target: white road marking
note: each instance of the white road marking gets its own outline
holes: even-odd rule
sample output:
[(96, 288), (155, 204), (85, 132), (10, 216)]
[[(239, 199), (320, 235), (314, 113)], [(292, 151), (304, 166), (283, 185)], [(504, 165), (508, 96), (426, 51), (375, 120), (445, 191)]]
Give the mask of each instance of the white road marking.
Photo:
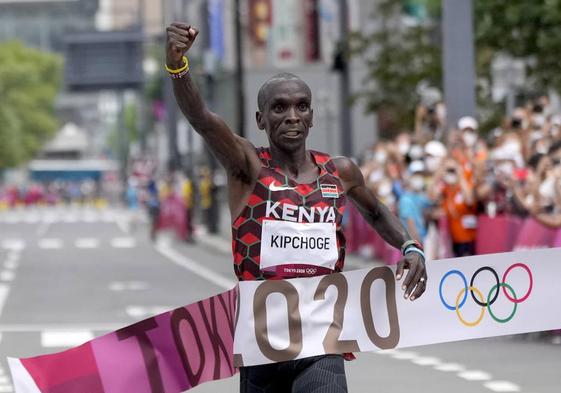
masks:
[(228, 290), (235, 286), (236, 282), (233, 280), (225, 278), (218, 273), (184, 256), (169, 246), (164, 244), (157, 244), (155, 248), (158, 252), (166, 257), (179, 266), (183, 267), (202, 278), (224, 289)]
[(417, 353), (413, 352), (399, 351), (398, 352), (391, 355), (394, 358), (398, 360), (412, 360), (418, 358), (418, 357)]
[(40, 221), (40, 217), (37, 213), (33, 212), (31, 212), (24, 215), (23, 220), (24, 223), (32, 224), (36, 223)]
[(134, 291), (145, 290), (149, 288), (149, 287), (148, 283), (140, 281), (131, 281), (127, 282), (115, 281), (116, 282), (111, 282), (109, 286), (109, 289), (113, 291), (122, 291), (129, 290)]
[(8, 270), (4, 270), (0, 272), (0, 280), (3, 281), (13, 281), (15, 277), (15, 273), (12, 271)]
[(469, 381), (486, 381), (491, 379), (492, 377), (490, 374), (483, 371), (477, 370), (467, 370), (469, 371), (464, 371), (457, 374), (459, 377), (465, 379)]
[(111, 243), (112, 247), (117, 248), (132, 248), (136, 246), (136, 240), (133, 238), (128, 237), (126, 238), (115, 238), (111, 240)]
[(375, 353), (381, 355), (392, 355), (398, 353), (398, 351), (393, 349), (388, 349), (386, 350), (382, 350), (374, 352)]
[(489, 381), (484, 384), (485, 387), (490, 390), (497, 392), (520, 392), (521, 388), (517, 385), (511, 382), (507, 381)]
[(80, 324), (67, 324), (63, 325), (59, 324), (10, 324), (0, 325), (0, 332), (21, 333), (49, 331), (81, 331), (88, 330), (86, 331), (107, 332), (114, 331), (130, 324), (130, 321), (124, 320), (124, 321), (112, 323), (102, 323)]
[(148, 317), (155, 316), (174, 309), (174, 306), (147, 306), (149, 307), (141, 306), (127, 306), (125, 310), (130, 317), (134, 319), (144, 319)]
[(6, 384), (10, 382), (8, 378), (7, 377), (3, 375), (4, 376), (0, 376), (0, 384)]
[(113, 222), (115, 213), (111, 211), (104, 211), (101, 216), (101, 220), (105, 222)]
[(38, 243), (39, 248), (46, 249), (59, 249), (63, 247), (63, 243), (60, 239), (52, 238), (47, 238), (43, 239), (40, 239)]
[(13, 392), (13, 388), (11, 386), (7, 385), (3, 386), (0, 386), (0, 392), (3, 393), (8, 393)]
[(62, 221), (66, 223), (74, 223), (78, 221), (78, 217), (74, 214), (72, 213), (68, 213), (70, 214), (66, 214), (63, 218)]
[(443, 363), (445, 364), (436, 365), (434, 368), (439, 371), (448, 372), (458, 372), (463, 371), (465, 370), (465, 366), (455, 363)]
[(4, 262), (4, 267), (7, 269), (11, 270), (15, 270), (18, 266), (18, 261), (16, 260), (6, 260), (5, 264)]
[(75, 241), (75, 245), (77, 248), (90, 249), (97, 248), (99, 245), (99, 240), (94, 238), (80, 238), (82, 239), (78, 239)]
[(8, 295), (10, 287), (8, 285), (4, 284), (0, 284), (0, 316), (2, 313), (2, 311)]
[(61, 347), (72, 347), (80, 345), (84, 343), (93, 339), (94, 337), (92, 332), (87, 330), (80, 331), (43, 331), (41, 334), (41, 343), (42, 347), (46, 348)]
[(441, 363), (440, 359), (439, 359), (435, 357), (420, 357), (412, 360), (413, 363), (422, 366), (433, 366), (440, 365)]
[(7, 239), (2, 241), (2, 248), (12, 250), (23, 250), (25, 247), (25, 242), (21, 239)]
[(91, 211), (85, 211), (83, 214), (82, 219), (84, 222), (89, 223), (94, 223), (99, 221), (100, 219), (99, 214), (95, 212)]
[(19, 223), (20, 219), (21, 218), (14, 214), (10, 214), (12, 215), (7, 215), (5, 219), (5, 222), (10, 224), (14, 224)]

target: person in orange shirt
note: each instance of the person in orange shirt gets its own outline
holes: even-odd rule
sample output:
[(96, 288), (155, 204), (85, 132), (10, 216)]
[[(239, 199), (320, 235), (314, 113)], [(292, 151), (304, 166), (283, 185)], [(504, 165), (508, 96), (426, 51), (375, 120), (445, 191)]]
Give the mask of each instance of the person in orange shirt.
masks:
[(435, 180), (430, 195), (433, 200), (440, 202), (443, 211), (447, 218), (454, 255), (457, 257), (473, 255), (475, 252), (475, 246), (477, 222), (476, 209), (476, 201), (473, 187), (465, 177), (461, 166), (457, 161), (451, 158), (447, 158), (439, 170), (435, 175)]

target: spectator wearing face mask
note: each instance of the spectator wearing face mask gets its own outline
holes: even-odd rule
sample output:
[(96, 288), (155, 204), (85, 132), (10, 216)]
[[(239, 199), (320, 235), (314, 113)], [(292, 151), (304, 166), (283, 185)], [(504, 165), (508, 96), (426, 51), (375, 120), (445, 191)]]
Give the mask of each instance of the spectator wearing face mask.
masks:
[(431, 199), (440, 203), (447, 219), (449, 232), (452, 242), (453, 253), (457, 257), (473, 255), (475, 251), (476, 230), (477, 226), (476, 205), (474, 190), (465, 178), (460, 165), (457, 161), (451, 158), (447, 158), (444, 162), (441, 168), (435, 175), (434, 185), (431, 187), (430, 194)]
[(425, 177), (424, 179), (425, 166), (422, 161), (414, 161), (409, 165), (408, 174), (405, 183), (405, 189), (400, 198), (398, 206), (399, 216), (403, 224), (408, 230), (411, 236), (418, 241), (423, 242), (427, 233), (427, 227), (425, 217), (425, 213), (433, 204), (424, 191), (425, 187)]

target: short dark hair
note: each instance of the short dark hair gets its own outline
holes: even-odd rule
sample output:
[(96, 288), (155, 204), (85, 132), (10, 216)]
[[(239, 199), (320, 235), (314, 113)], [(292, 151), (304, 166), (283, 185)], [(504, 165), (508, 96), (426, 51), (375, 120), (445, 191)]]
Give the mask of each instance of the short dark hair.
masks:
[(268, 93), (271, 86), (277, 83), (285, 81), (296, 81), (300, 82), (305, 86), (309, 93), (311, 98), (311, 90), (307, 84), (298, 76), (292, 73), (287, 72), (283, 72), (277, 74), (265, 81), (259, 90), (257, 99), (258, 103), (258, 110), (263, 111), (267, 101), (268, 97)]

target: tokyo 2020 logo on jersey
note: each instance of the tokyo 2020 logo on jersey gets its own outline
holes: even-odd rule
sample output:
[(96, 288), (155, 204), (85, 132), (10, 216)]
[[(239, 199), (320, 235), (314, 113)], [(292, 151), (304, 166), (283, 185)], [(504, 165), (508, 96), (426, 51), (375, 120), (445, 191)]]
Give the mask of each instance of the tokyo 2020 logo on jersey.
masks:
[[(499, 323), (507, 323), (515, 316), (518, 304), (523, 302), (530, 296), (533, 286), (533, 278), (531, 270), (526, 264), (520, 263), (516, 263), (508, 267), (504, 273), (501, 282), (497, 273), (493, 268), (486, 266), (479, 268), (472, 276), (469, 285), (465, 276), (460, 270), (450, 270), (441, 278), (439, 286), (439, 294), (441, 302), (448, 310), (455, 311), (460, 322), (465, 326), (470, 327), (474, 327), (480, 324), (483, 319), (486, 308), (493, 320)], [(507, 283), (507, 276), (514, 268), (521, 268), (527, 272), (529, 281), (529, 286), (527, 291), (523, 296), (519, 297), (513, 287)], [(443, 295), (443, 286), (446, 280), (453, 275), (457, 275), (462, 279), (464, 286), (456, 296), (454, 305), (447, 303)], [(501, 287), (504, 295), (513, 305), (513, 311), (505, 318), (500, 318), (495, 315), (491, 307), (499, 297)], [(474, 286), (474, 281), (478, 274), (486, 270), (492, 274), (496, 282), (485, 297), (481, 290)], [(481, 312), (475, 321), (466, 321), (462, 316), (460, 311), (466, 302), (468, 297), (468, 291), (473, 301), (481, 307)]]

